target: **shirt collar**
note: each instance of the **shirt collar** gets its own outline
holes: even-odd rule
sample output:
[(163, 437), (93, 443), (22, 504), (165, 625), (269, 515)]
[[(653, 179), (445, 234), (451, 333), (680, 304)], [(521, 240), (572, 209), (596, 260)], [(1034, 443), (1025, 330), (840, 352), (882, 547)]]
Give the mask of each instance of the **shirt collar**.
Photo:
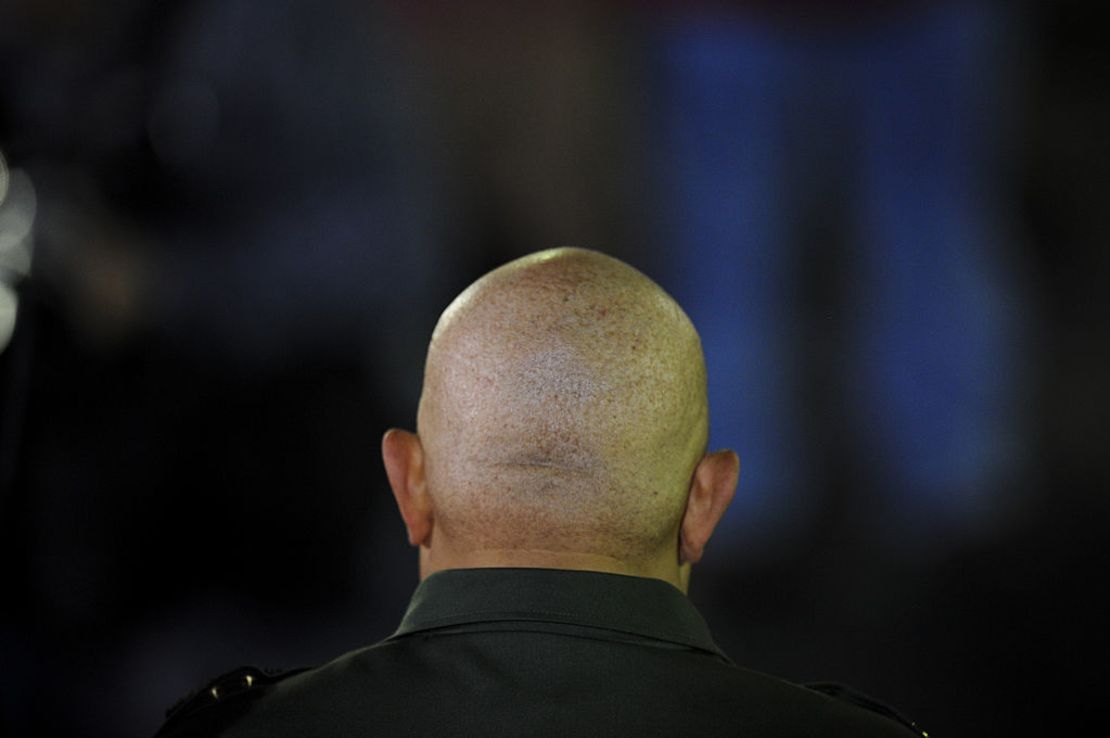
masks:
[(530, 568), (446, 569), (430, 575), (417, 588), (395, 637), (438, 628), (510, 621), (558, 624), (596, 628), (703, 650), (728, 660), (713, 641), (705, 621), (687, 597), (671, 584), (657, 579), (589, 571)]

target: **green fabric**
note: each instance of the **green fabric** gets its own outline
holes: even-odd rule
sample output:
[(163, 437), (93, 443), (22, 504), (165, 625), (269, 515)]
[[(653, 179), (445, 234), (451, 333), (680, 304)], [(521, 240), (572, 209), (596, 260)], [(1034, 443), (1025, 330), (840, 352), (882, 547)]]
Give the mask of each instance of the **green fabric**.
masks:
[(430, 576), (420, 584), (394, 638), (454, 626), (453, 632), (488, 630), (492, 623), (544, 623), (594, 628), (613, 633), (608, 637), (637, 636), (635, 642), (648, 644), (654, 641), (697, 649), (729, 661), (713, 641), (705, 621), (682, 592), (662, 580), (606, 573), (530, 568), (491, 568), (440, 571)]
[(196, 719), (182, 718), (168, 736), (220, 735), (235, 738), (341, 736), (535, 736), (542, 738), (589, 736), (744, 736), (748, 738), (876, 738), (914, 735), (889, 715), (737, 666), (719, 651), (698, 611), (680, 591), (660, 580), (593, 572), (535, 569), (448, 570), (429, 577), (418, 587), (397, 632), (390, 638), (236, 699), (200, 712)]

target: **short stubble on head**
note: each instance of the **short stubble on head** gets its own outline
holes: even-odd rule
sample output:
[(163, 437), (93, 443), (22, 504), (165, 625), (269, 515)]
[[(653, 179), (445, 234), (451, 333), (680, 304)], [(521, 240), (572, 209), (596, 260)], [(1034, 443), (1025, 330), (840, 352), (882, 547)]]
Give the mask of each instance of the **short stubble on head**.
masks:
[(511, 262), (475, 282), (448, 307), (438, 323), (429, 348), (418, 418), (429, 493), (435, 505), (437, 530), (465, 549), (539, 550), (600, 555), (633, 563), (659, 556), (662, 548), (674, 547), (692, 472), (706, 449), (707, 415), (704, 360), (697, 333), (677, 303), (652, 281), (628, 265), (596, 252), (577, 249), (552, 249)]

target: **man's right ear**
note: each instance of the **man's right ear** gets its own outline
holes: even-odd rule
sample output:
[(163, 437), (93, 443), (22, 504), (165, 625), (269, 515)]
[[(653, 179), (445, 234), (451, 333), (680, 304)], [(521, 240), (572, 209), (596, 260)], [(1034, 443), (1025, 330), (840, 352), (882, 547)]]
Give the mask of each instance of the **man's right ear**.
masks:
[(386, 432), (382, 440), (382, 455), (387, 476), (397, 505), (406, 527), (409, 543), (414, 546), (428, 545), (434, 518), (433, 509), (426, 485), (423, 448), (417, 434), (394, 428)]

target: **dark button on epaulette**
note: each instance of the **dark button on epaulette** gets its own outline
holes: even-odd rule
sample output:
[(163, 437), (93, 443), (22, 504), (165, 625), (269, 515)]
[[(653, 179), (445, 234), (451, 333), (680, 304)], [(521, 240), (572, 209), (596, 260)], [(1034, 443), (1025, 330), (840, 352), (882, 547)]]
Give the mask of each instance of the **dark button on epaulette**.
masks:
[(242, 714), (250, 700), (259, 696), (276, 683), (307, 670), (303, 668), (288, 670), (262, 669), (255, 667), (241, 667), (212, 680), (203, 687), (187, 694), (166, 711), (166, 721), (156, 734), (155, 738), (208, 734), (215, 725), (228, 723)]
[(905, 726), (915, 734), (924, 738), (928, 738), (929, 734), (925, 730), (893, 708), (867, 695), (841, 684), (839, 683), (812, 683), (803, 685), (807, 688), (885, 716)]

